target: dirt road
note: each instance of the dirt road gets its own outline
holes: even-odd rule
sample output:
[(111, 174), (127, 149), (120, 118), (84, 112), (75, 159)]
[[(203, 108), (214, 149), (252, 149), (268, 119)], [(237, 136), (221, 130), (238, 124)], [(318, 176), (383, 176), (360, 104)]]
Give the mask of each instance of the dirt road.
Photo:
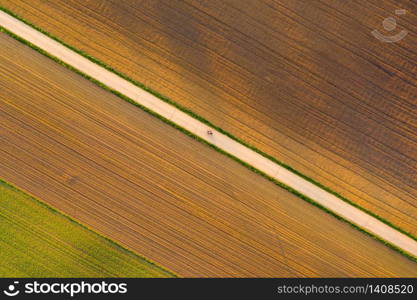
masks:
[[(134, 85), (88, 60), (14, 18), (3, 12), (0, 12), (0, 25), (32, 43), (113, 89), (116, 90), (186, 129), (240, 159), (300, 192), (346, 219), (417, 257), (417, 242), (388, 226), (376, 219), (323, 190), (253, 151), (191, 117), (174, 107), (164, 102)], [(206, 133), (209, 129), (213, 132), (213, 136)]]
[(232, 160), (139, 109), (132, 109), (132, 105), (4, 34), (0, 34), (0, 167), (0, 176), (107, 237), (122, 244), (183, 276), (204, 277), (258, 276), (333, 277), (417, 277), (416, 263), (313, 206)]
[[(131, 78), (142, 83), (260, 150), (274, 157), (364, 208), (417, 237), (417, 141), (415, 116), (417, 112), (417, 81), (414, 76), (417, 57), (415, 53), (416, 31), (412, 24), (417, 23), (415, 1), (401, 0), (338, 1), (274, 0), (251, 1), (229, 0), (169, 0), (136, 1), (126, 0), (70, 0), (64, 1), (42, 0), (0, 0), (0, 5), (70, 45), (85, 52)], [(382, 43), (370, 33), (376, 29), (388, 35), (406, 30), (410, 33), (398, 43)], [(396, 18), (397, 28), (389, 33), (382, 27), (382, 21), (389, 16)], [(408, 13), (400, 16), (393, 13), (401, 7)]]

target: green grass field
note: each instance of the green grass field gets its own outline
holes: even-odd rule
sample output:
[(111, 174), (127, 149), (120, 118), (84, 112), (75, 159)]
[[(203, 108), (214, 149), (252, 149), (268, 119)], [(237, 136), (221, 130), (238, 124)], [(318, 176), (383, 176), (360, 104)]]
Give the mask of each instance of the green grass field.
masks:
[[(162, 100), (174, 106), (194, 118), (204, 123), (263, 156), (283, 167), (342, 200), (370, 215), (396, 230), (417, 241), (417, 237), (409, 232), (404, 230), (371, 211), (344, 197), (338, 193), (294, 169), (290, 166), (236, 137), (219, 127), (168, 98), (151, 89), (143, 84), (132, 79), (84, 52), (65, 43), (49, 33), (23, 19), (4, 7), (0, 7), (0, 10), (18, 19), (28, 25), (58, 42), (68, 48), (126, 80), (152, 94)], [(236, 161), (251, 170), (257, 173), (300, 198), (312, 204), (340, 220), (346, 222), (356, 229), (370, 236), (396, 251), (402, 254), (413, 261), (417, 261), (417, 258), (413, 256), (392, 244), (359, 227), (309, 198), (285, 184), (276, 180), (243, 161), (195, 135), (184, 128), (161, 116), (136, 102), (117, 91), (110, 88), (93, 78), (85, 74), (27, 41), (14, 34), (1, 26), (0, 32), (3, 32), (23, 43), (40, 53), (82, 76), (97, 85), (122, 99), (147, 112), (173, 127), (174, 127), (193, 138)]]
[(79, 224), (73, 220), (12, 186), (0, 179), (0, 277), (174, 277), (174, 275)]

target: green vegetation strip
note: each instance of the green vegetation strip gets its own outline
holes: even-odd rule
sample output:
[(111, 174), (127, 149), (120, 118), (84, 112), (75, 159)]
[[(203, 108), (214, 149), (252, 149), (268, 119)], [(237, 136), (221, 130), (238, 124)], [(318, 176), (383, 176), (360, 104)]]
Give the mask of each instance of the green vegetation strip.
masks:
[(176, 277), (172, 272), (165, 270), (146, 259), (124, 248), (112, 241), (96, 233), (40, 201), (28, 195), (0, 178), (0, 277)]
[[(349, 224), (358, 230), (379, 241), (407, 257), (417, 263), (417, 258), (411, 254), (380, 238), (347, 220), (301, 193), (294, 189), (278, 181), (245, 162), (190, 132), (186, 129), (176, 124), (117, 91), (110, 88), (99, 81), (89, 76), (77, 69), (33, 44), (9, 31), (0, 25), (0, 31), (4, 32), (10, 36), (21, 42), (58, 63), (73, 71), (97, 85), (122, 99), (147, 112), (159, 119), (184, 133), (194, 139), (208, 146), (225, 155), (258, 174), (302, 199), (321, 209), (340, 220)], [(417, 241), (417, 237), (405, 231), (379, 216), (368, 210), (349, 200), (327, 187), (326, 187), (282, 162), (239, 139), (217, 126), (211, 123), (202, 117), (181, 106), (173, 101), (140, 83), (113, 69), (113, 68), (94, 58), (84, 52), (69, 45), (41, 29), (23, 19), (12, 12), (0, 6), (0, 10), (5, 12), (63, 45), (68, 48), (126, 80), (152, 94), (164, 101), (174, 106), (182, 111), (204, 123), (263, 156), (321, 188), (353, 206), (370, 215), (389, 226), (398, 231)]]

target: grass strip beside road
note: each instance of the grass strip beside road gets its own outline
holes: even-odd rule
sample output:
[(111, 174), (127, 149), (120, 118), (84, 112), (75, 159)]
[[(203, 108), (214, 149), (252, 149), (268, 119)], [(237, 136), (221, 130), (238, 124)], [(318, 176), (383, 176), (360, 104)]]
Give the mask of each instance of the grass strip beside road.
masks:
[(145, 258), (141, 257), (80, 224), (42, 202), (32, 197), (6, 182), (0, 179), (0, 277), (176, 277), (172, 272), (163, 269)]
[[(301, 198), (331, 214), (337, 218), (346, 222), (363, 232), (382, 242), (388, 246), (407, 256), (414, 261), (417, 261), (415, 257), (386, 241), (359, 227), (304, 195), (290, 187), (278, 181), (236, 157), (226, 152), (192, 133), (185, 128), (181, 127), (169, 120), (141, 105), (117, 91), (110, 88), (57, 58), (36, 46), (14, 34), (3, 27), (2, 30), (11, 36), (29, 46), (44, 55), (52, 59), (62, 65), (86, 78), (99, 86), (160, 119), (166, 123), (178, 129), (189, 136), (207, 145), (224, 154), (257, 173)], [(288, 170), (296, 174), (326, 191), (336, 196), (344, 201), (374, 217), (389, 226), (417, 241), (417, 238), (376, 215), (357, 205), (300, 173), (272, 157), (245, 143), (200, 117), (181, 107), (167, 98), (166, 98), (114, 70), (103, 63), (78, 50), (73, 48), (54, 37), (18, 17), (5, 9), (1, 8), (5, 12), (22, 21), (28, 25), (52, 38), (65, 46), (95, 63), (114, 73), (122, 78), (127, 80), (137, 86), (156, 96), (160, 99), (173, 105), (189, 115), (210, 126), (222, 133), (274, 162)]]
[[(183, 112), (220, 132), (225, 135), (281, 166), (333, 195), (377, 219), (398, 231), (417, 241), (417, 237), (408, 232), (407, 232), (376, 214), (366, 209), (313, 179), (294, 169), (290, 166), (270, 155), (262, 151), (242, 140), (238, 138), (207, 120), (182, 106), (165, 96), (139, 82), (116, 70), (110, 66), (86, 53), (65, 43), (56, 37), (29, 22), (5, 8), (0, 7), (0, 10), (12, 16), (61, 44), (91, 61), (124, 79), (164, 101), (174, 106)], [(53, 59), (59, 63), (69, 68), (92, 81), (95, 80), (72, 67), (68, 65), (37, 47), (24, 40), (19, 38), (12, 33), (4, 29), (6, 33), (23, 42), (39, 52)], [(124, 100), (138, 106), (136, 102), (124, 96)], [(93, 82), (104, 88), (104, 85), (97, 81)], [(142, 107), (141, 108), (149, 112), (149, 109)], [(113, 94), (118, 93), (115, 90)]]

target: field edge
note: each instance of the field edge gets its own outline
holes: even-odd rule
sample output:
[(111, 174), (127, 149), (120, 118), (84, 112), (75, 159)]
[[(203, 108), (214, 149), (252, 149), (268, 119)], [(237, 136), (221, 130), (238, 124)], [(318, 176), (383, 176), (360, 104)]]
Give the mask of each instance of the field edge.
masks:
[[(110, 88), (99, 81), (89, 76), (63, 61), (1, 26), (0, 31), (5, 33), (43, 55), (51, 59), (70, 70), (87, 79), (98, 86), (150, 114), (194, 139), (202, 143), (227, 156), (242, 165), (305, 201), (317, 207), (338, 219), (349, 224), (354, 228), (364, 233), (417, 263), (417, 257), (362, 228), (344, 218), (287, 185), (285, 185), (245, 162), (190, 132), (186, 129), (167, 119), (131, 99), (117, 91)], [(82, 51), (70, 46), (48, 33), (23, 19), (7, 9), (0, 6), (0, 10), (12, 16), (70, 49), (109, 71), (130, 82), (136, 86), (152, 94), (162, 100), (172, 105), (196, 119), (210, 126), (229, 137), (274, 162), (342, 200), (347, 203), (374, 217), (383, 223), (398, 231), (416, 241), (417, 237), (409, 233), (370, 211), (347, 199), (336, 192), (285, 164), (279, 161), (275, 158), (250, 145), (211, 123), (200, 116), (181, 106), (175, 102), (138, 82), (115, 70), (111, 67)], [(131, 249), (130, 252), (134, 253)]]
[(34, 196), (30, 193), (23, 189), (7, 181), (0, 177), (0, 184), (4, 184), (12, 190), (26, 195), (32, 200), (49, 211), (62, 217), (82, 228), (105, 240), (115, 247), (120, 249), (125, 252), (146, 262), (153, 266), (158, 268), (175, 278), (179, 277), (176, 273), (169, 269), (156, 263), (150, 259), (134, 251), (123, 245), (122, 245), (98, 232), (86, 225), (80, 222), (58, 209), (48, 204)]

